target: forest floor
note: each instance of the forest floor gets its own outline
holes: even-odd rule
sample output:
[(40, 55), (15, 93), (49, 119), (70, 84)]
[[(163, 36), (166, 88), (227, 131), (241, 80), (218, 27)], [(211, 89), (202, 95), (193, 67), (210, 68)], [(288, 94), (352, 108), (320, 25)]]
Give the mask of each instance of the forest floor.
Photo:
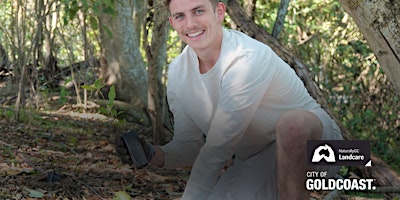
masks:
[(0, 199), (121, 199), (175, 199), (180, 197), (189, 173), (189, 169), (165, 170), (149, 166), (142, 169), (135, 169), (130, 166), (121, 163), (115, 152), (114, 143), (115, 137), (132, 129), (141, 129), (137, 124), (117, 123), (95, 114), (84, 114), (80, 113), (74, 115), (70, 112), (60, 113), (54, 113), (32, 112), (20, 115), (23, 122), (16, 123), (7, 117), (7, 113), (11, 115), (11, 111), (0, 107), (2, 115), (0, 115)]

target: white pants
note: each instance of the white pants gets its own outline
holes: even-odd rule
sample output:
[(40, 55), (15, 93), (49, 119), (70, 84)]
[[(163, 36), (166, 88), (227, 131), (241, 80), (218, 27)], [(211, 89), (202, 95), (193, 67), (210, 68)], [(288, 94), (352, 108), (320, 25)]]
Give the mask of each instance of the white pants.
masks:
[[(235, 161), (234, 165), (228, 168), (228, 170), (221, 176), (208, 199), (212, 200), (273, 200), (278, 199), (277, 182), (276, 141), (269, 144), (259, 153), (247, 159), (239, 161)], [(335, 122), (323, 111), (322, 112), (318, 110), (319, 111), (312, 111), (321, 121), (323, 128), (321, 139), (326, 140), (339, 140), (343, 139), (339, 128)], [(319, 171), (328, 171), (328, 178), (333, 177), (339, 170), (341, 166), (325, 166), (319, 167), (319, 166), (314, 170)]]
[(278, 199), (277, 184), (276, 153), (276, 143), (274, 142), (266, 147), (263, 151), (243, 161), (238, 161), (232, 166), (221, 176), (208, 199), (212, 200), (271, 200)]

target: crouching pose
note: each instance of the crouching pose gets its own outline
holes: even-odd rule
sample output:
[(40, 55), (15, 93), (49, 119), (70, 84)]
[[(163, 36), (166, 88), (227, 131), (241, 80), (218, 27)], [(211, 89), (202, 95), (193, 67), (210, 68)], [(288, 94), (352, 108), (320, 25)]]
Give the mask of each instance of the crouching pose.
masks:
[[(225, 29), (222, 25), (227, 7), (217, 0), (167, 0), (166, 4), (170, 13), (169, 21), (180, 37), (187, 45), (183, 52), (173, 60), (169, 67), (168, 76), (167, 95), (170, 108), (174, 116), (174, 138), (164, 146), (155, 146), (144, 143), (146, 159), (152, 164), (164, 168), (176, 168), (184, 166), (192, 166), (192, 170), (182, 197), (183, 200), (253, 199), (251, 200), (298, 199), (304, 200), (309, 198), (305, 185), (307, 166), (306, 154), (307, 140), (316, 140), (321, 139), (338, 140), (343, 139), (338, 126), (310, 95), (294, 71), (266, 45), (257, 41), (238, 31)], [(234, 164), (221, 175), (221, 171), (228, 159), (235, 158)], [(339, 168), (327, 169), (332, 176)]]

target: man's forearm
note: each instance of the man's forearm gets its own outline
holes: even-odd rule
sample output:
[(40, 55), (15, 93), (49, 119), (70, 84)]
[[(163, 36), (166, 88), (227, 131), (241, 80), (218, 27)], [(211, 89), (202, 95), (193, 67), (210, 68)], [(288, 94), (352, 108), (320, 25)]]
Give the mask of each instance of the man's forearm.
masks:
[(153, 158), (151, 159), (150, 164), (154, 165), (158, 167), (162, 167), (164, 166), (165, 156), (164, 151), (160, 148), (162, 147), (154, 145), (155, 154)]

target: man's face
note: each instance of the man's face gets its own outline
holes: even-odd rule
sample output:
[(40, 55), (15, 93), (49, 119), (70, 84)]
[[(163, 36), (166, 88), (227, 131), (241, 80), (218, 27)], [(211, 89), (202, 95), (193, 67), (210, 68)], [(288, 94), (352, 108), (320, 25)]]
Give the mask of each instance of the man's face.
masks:
[(170, 3), (169, 8), (171, 15), (169, 19), (172, 26), (178, 33), (180, 39), (190, 46), (195, 50), (205, 50), (208, 48), (212, 48), (220, 42), (218, 41), (222, 36), (222, 31), (221, 24), (224, 19), (225, 10), (226, 10), (224, 3), (219, 3), (215, 8), (209, 0), (172, 0)]

